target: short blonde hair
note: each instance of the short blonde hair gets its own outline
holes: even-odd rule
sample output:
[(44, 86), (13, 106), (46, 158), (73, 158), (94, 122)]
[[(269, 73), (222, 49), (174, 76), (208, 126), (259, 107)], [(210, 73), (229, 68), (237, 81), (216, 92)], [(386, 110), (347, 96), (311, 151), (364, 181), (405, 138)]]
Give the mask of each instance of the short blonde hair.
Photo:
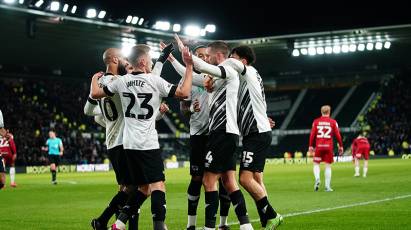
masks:
[(331, 111), (331, 106), (327, 105), (323, 105), (321, 108), (321, 114), (324, 115), (329, 115)]

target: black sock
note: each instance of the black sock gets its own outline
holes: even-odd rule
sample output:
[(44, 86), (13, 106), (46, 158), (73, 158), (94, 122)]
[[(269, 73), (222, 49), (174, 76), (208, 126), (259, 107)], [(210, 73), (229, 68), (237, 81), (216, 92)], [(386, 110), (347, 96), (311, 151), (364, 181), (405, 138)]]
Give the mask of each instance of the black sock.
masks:
[(202, 183), (201, 181), (197, 181), (191, 180), (187, 190), (188, 200), (188, 215), (193, 216), (197, 215), (197, 211), (198, 203), (200, 196)]
[(220, 211), (220, 216), (228, 216), (229, 210), (231, 203), (231, 202), (230, 198), (227, 192), (224, 187), (222, 182), (220, 178), (219, 183), (219, 193)]
[(139, 216), (140, 208), (137, 213), (137, 214), (131, 216), (130, 220), (129, 221), (128, 229), (131, 230), (138, 230), (138, 224)]
[(147, 198), (147, 196), (143, 193), (141, 191), (137, 190), (138, 191), (134, 191), (129, 194), (128, 199), (125, 206), (122, 208), (120, 214), (117, 219), (123, 222), (123, 223), (127, 223), (130, 217), (137, 214), (140, 207), (144, 202)]
[(266, 196), (261, 199), (257, 201), (256, 200), (256, 204), (261, 223), (263, 227), (265, 227), (267, 222), (267, 220), (271, 219), (276, 218), (277, 214), (273, 208), (270, 204), (267, 198), (267, 196)]
[(240, 225), (250, 223), (247, 212), (245, 200), (243, 195), (241, 191), (239, 190), (237, 190), (230, 194), (230, 196), (232, 203), (235, 208), (235, 212), (240, 223)]
[(164, 223), (166, 215), (166, 206), (165, 208), (166, 203), (166, 199), (164, 191), (156, 190), (152, 192), (151, 197), (151, 211), (153, 216), (153, 220), (154, 230), (163, 230), (164, 228)]
[(52, 177), (52, 181), (56, 181), (56, 173), (57, 175), (56, 170), (51, 170)]
[(205, 201), (206, 205), (205, 210), (205, 227), (211, 228), (215, 228), (216, 222), (216, 215), (218, 208), (218, 192), (216, 191), (212, 191), (210, 192), (205, 192)]
[(120, 210), (120, 208), (124, 206), (127, 200), (128, 196), (128, 194), (122, 191), (119, 191), (112, 199), (109, 204), (100, 216), (99, 218), (98, 216), (98, 221), (104, 226), (106, 226), (109, 220), (116, 212)]

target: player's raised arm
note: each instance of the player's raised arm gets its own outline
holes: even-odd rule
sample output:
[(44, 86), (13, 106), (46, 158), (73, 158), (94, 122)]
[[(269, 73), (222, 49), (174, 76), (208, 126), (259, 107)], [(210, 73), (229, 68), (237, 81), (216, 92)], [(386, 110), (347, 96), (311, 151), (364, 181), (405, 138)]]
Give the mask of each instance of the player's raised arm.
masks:
[(186, 98), (190, 95), (192, 86), (193, 68), (193, 57), (190, 52), (188, 48), (189, 47), (185, 47), (182, 53), (183, 59), (186, 65), (186, 69), (184, 78), (183, 83), (179, 86), (177, 88), (175, 93), (175, 97), (178, 98), (182, 98), (182, 99)]
[(98, 79), (104, 75), (104, 73), (103, 72), (99, 72), (95, 74), (94, 74), (92, 78), (90, 89), (90, 94), (92, 99), (97, 99), (102, 98), (108, 96), (104, 91), (103, 89), (99, 87), (98, 80)]
[(232, 58), (229, 58), (223, 62), (225, 66), (226, 65), (232, 67), (236, 72), (243, 76), (246, 72), (246, 66), (240, 61), (236, 59)]

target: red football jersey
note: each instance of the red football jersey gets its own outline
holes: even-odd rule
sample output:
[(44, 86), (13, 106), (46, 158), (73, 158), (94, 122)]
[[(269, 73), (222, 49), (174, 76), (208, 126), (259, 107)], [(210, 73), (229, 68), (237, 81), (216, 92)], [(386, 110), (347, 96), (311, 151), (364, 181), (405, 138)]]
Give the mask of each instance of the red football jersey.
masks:
[[(314, 120), (312, 127), (312, 129), (310, 135), (309, 145), (310, 147), (315, 147), (317, 149), (327, 149), (332, 150), (333, 148), (333, 137), (335, 136), (341, 148), (343, 145), (337, 122), (333, 119), (329, 117), (323, 116)], [(314, 142), (315, 142), (315, 146), (314, 146)]]
[(12, 155), (16, 154), (16, 148), (12, 134), (9, 139), (2, 137), (0, 140), (0, 155), (4, 156), (3, 157), (8, 154)]
[(352, 153), (355, 154), (356, 154), (358, 150), (363, 149), (369, 149), (370, 147), (370, 145), (368, 139), (365, 137), (359, 137), (355, 139), (354, 140), (352, 144)]

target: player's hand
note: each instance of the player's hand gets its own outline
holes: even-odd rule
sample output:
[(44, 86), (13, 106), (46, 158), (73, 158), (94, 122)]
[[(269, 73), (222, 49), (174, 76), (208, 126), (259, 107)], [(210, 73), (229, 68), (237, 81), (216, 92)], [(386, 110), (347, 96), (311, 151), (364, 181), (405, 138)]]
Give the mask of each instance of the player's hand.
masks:
[(339, 147), (338, 150), (340, 156), (342, 156), (344, 152), (343, 147)]
[[(170, 53), (168, 58), (167, 59), (168, 61), (173, 62), (175, 59), (172, 53)], [(162, 51), (166, 46), (166, 44), (162, 42), (160, 42), (160, 50)]]
[(193, 60), (192, 55), (190, 52), (188, 47), (184, 47), (183, 51), (182, 52), (182, 58), (184, 63), (188, 66), (193, 66), (194, 64)]
[(184, 45), (182, 41), (177, 34), (174, 34), (174, 37), (178, 45), (179, 51), (182, 52), (184, 48)]
[(314, 151), (314, 149), (311, 145), (308, 150), (308, 152), (313, 153)]
[(43, 146), (42, 148), (41, 146), (41, 150), (44, 151), (48, 151), (48, 148)]
[(207, 92), (211, 93), (213, 90), (213, 86), (214, 82), (212, 78), (208, 75), (207, 76), (204, 80), (203, 84), (205, 88), (207, 91)]
[(63, 152), (59, 152), (59, 155), (62, 156), (63, 156)]
[(96, 79), (97, 80), (103, 76), (104, 74), (105, 73), (101, 71), (96, 73), (95, 73), (92, 78), (92, 79)]
[(201, 111), (200, 104), (198, 100), (199, 99), (195, 99), (193, 104), (194, 112), (200, 112)]
[(167, 104), (165, 103), (161, 103), (160, 108), (160, 113), (163, 114), (164, 114), (169, 111), (169, 108)]
[(163, 48), (159, 57), (157, 60), (158, 61), (162, 63), (163, 63), (167, 60), (169, 56), (174, 50), (173, 44), (171, 43)]
[(274, 128), (275, 126), (275, 121), (273, 120), (269, 117), (268, 118), (270, 126), (270, 128)]

